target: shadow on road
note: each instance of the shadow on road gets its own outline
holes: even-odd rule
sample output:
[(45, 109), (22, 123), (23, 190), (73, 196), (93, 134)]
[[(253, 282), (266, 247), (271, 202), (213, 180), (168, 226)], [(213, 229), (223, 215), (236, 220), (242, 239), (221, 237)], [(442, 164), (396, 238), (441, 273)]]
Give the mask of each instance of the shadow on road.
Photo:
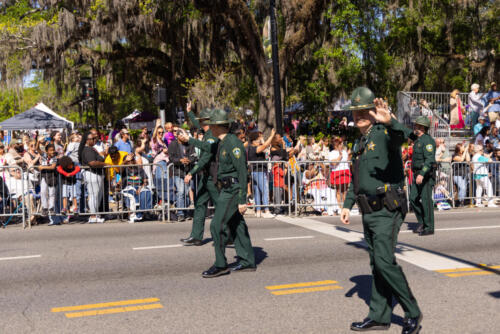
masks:
[(253, 247), (255, 256), (255, 261), (257, 266), (258, 265), (262, 262), (264, 261), (264, 259), (268, 257), (267, 252), (262, 249), (264, 248), (260, 247)]
[[(368, 275), (361, 275), (357, 276), (353, 276), (349, 280), (355, 284), (344, 296), (351, 298), (355, 294), (364, 301), (367, 306), (369, 306), (371, 293), (372, 276)], [(392, 313), (391, 322), (403, 326), (403, 317), (393, 314)], [(392, 306), (393, 308), (397, 305), (397, 301), (393, 298)]]
[(500, 291), (495, 291), (497, 292), (492, 292), (488, 293), (489, 295), (495, 298), (500, 298)]
[[(437, 251), (406, 243), (398, 242), (395, 248), (395, 254), (403, 254), (406, 252), (410, 252), (413, 250), (420, 250), (446, 258), (463, 263), (467, 264), (473, 267), (489, 272), (493, 274), (500, 275), (500, 270), (494, 268), (490, 268), (486, 265), (481, 264), (467, 260)], [(361, 241), (351, 242), (346, 242), (346, 244), (354, 247), (359, 249), (363, 249), (367, 252), (367, 245), (365, 241)], [(345, 228), (341, 228), (337, 227), (337, 229), (342, 230), (347, 230)], [(350, 233), (354, 231), (347, 229)], [(409, 223), (412, 224), (419, 224), (415, 223)], [(496, 266), (496, 263), (492, 264)]]
[(407, 228), (408, 226), (407, 230), (411, 230), (414, 231), (418, 228), (419, 224), (418, 222), (406, 222)]

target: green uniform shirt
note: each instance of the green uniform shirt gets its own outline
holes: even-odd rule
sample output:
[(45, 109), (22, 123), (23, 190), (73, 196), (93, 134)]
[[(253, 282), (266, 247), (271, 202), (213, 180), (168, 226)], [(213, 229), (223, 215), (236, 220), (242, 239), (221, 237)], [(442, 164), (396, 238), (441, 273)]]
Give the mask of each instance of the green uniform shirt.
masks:
[(217, 179), (220, 180), (225, 177), (233, 177), (238, 179), (238, 192), (239, 204), (246, 204), (247, 186), (247, 169), (246, 152), (242, 142), (233, 134), (228, 133), (223, 140), (212, 144), (200, 141), (193, 138), (189, 138), (189, 144), (199, 148), (203, 151), (209, 152), (213, 152), (216, 148), (218, 153), (218, 160)]
[(435, 157), (436, 145), (434, 140), (429, 134), (424, 134), (414, 140), (413, 150), (412, 165), (412, 169), (417, 175), (427, 176), (432, 169), (433, 164), (436, 162)]
[[(216, 150), (216, 148), (212, 147), (211, 150), (207, 151), (203, 150), (200, 151), (200, 156), (197, 163), (192, 169), (189, 173), (189, 174), (194, 175), (200, 171), (208, 167), (210, 162), (214, 157)], [(204, 134), (203, 138), (203, 142), (211, 144), (218, 142), (218, 139), (213, 136), (211, 130), (209, 130)]]
[(229, 133), (219, 142), (218, 153), (219, 151), (218, 166), (218, 171), (217, 175), (219, 180), (225, 177), (233, 177), (238, 179), (239, 196), (239, 204), (246, 204), (247, 186), (247, 168), (246, 153), (243, 144), (235, 135)]
[[(390, 124), (386, 125), (382, 124), (374, 124), (368, 134), (356, 141), (353, 147), (353, 155), (352, 159), (353, 167), (353, 176), (351, 180), (344, 204), (344, 208), (351, 209), (355, 202), (355, 195), (360, 194), (371, 195), (376, 195), (376, 189), (387, 184), (403, 187), (404, 181), (404, 175), (403, 164), (401, 154), (401, 145), (413, 132), (393, 118)], [(355, 194), (353, 181), (358, 180), (358, 193)], [(356, 162), (358, 159), (358, 170), (356, 170)]]

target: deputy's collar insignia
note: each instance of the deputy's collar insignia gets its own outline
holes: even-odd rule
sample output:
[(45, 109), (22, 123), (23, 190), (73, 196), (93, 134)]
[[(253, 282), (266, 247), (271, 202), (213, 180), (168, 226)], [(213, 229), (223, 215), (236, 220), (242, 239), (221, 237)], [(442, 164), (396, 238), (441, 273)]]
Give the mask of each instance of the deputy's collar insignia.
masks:
[(233, 155), (237, 158), (235, 159), (239, 159), (241, 155), (241, 151), (240, 148), (234, 148), (232, 152), (233, 152)]
[(375, 148), (376, 144), (372, 141), (367, 145), (367, 150), (372, 150), (372, 152)]

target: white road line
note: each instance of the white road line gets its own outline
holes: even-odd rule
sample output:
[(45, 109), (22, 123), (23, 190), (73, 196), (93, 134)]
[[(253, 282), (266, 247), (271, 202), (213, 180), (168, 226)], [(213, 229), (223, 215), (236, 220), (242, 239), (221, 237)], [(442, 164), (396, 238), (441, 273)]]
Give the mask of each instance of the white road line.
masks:
[(0, 258), (0, 261), (9, 260), (17, 260), (24, 259), (39, 258), (42, 256), (40, 255), (31, 255), (27, 256), (22, 256), (10, 257), (6, 257)]
[[(489, 229), (500, 228), (500, 225), (496, 225), (492, 226), (483, 226), (465, 227), (451, 228), (447, 228), (435, 229), (435, 231), (447, 231), (464, 230), (468, 230), (485, 229)], [(411, 233), (414, 231), (412, 230), (404, 230), (399, 233)]]
[(131, 248), (134, 250), (144, 250), (155, 249), (170, 248), (183, 247), (183, 245), (181, 244), (175, 244), (171, 245), (163, 245), (155, 246), (139, 247)]
[(267, 238), (263, 239), (266, 241), (273, 241), (284, 240), (301, 239), (310, 239), (315, 237), (313, 236), (300, 236), (296, 237), (289, 237), (271, 238)]
[[(441, 269), (450, 269), (471, 267), (472, 264), (453, 259), (440, 255), (399, 243), (396, 246), (396, 257), (402, 260), (427, 270), (433, 271)], [(363, 245), (366, 247), (364, 240), (363, 233), (355, 231), (342, 227), (328, 224), (310, 219), (304, 218), (288, 219), (288, 220), (277, 218), (275, 219), (297, 226), (329, 235), (345, 240), (352, 243), (358, 243)]]

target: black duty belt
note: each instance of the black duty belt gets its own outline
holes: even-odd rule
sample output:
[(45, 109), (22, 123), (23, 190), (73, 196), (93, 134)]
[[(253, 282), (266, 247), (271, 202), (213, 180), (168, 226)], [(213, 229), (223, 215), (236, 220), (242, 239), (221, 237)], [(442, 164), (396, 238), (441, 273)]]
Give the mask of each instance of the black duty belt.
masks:
[(392, 187), (389, 185), (385, 185), (376, 189), (376, 195), (370, 195), (360, 194), (356, 196), (356, 202), (359, 208), (363, 214), (367, 214), (379, 211), (386, 207), (390, 211), (394, 211), (399, 209), (403, 211), (403, 214), (406, 214), (407, 208), (406, 199), (406, 195), (403, 189), (397, 187)]
[(217, 180), (215, 183), (216, 186), (219, 190), (224, 189), (230, 188), (232, 185), (240, 183), (238, 182), (240, 181), (236, 178), (232, 177), (224, 177), (222, 178)]

